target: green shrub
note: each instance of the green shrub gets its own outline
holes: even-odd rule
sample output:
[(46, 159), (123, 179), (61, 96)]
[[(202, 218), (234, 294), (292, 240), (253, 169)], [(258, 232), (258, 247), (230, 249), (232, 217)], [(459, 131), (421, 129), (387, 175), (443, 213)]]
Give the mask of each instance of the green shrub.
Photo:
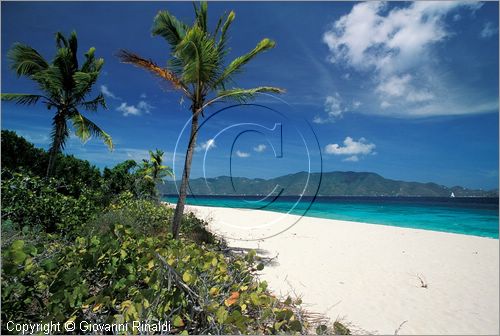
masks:
[[(267, 292), (267, 283), (256, 281), (252, 273), (256, 259), (253, 252), (243, 258), (225, 254), (195, 244), (173, 239), (168, 236), (147, 237), (126, 226), (115, 224), (107, 235), (80, 235), (70, 244), (49, 234), (37, 243), (18, 239), (2, 251), (2, 321), (31, 322), (64, 322), (68, 320), (94, 322), (127, 322), (141, 320), (159, 320), (172, 322), (172, 333), (186, 332), (200, 334), (266, 333), (301, 332), (305, 326), (297, 317), (291, 299), (283, 303)], [(1, 332), (7, 332), (3, 323)], [(74, 333), (85, 333), (78, 329)]]
[[(49, 159), (49, 154), (44, 150), (40, 148), (35, 148), (34, 145), (12, 131), (6, 130), (1, 130), (1, 142), (2, 150), (1, 161), (2, 169), (6, 169), (13, 172), (27, 172), (36, 176), (45, 177)], [(57, 163), (54, 170), (53, 177), (69, 186), (74, 186), (81, 184), (91, 189), (99, 189), (101, 184), (101, 175), (99, 169), (91, 164), (87, 161), (76, 158), (72, 155), (59, 154), (57, 158)], [(69, 192), (78, 192), (79, 188), (72, 188)], [(78, 197), (78, 193), (74, 195)]]
[[(87, 189), (83, 186), (68, 186), (55, 179), (47, 179), (23, 173), (5, 173), (4, 175), (10, 175), (10, 178), (2, 181), (1, 191), (2, 209), (2, 221), (9, 220), (21, 228), (25, 226), (42, 229), (48, 232), (61, 231), (69, 232), (74, 227), (84, 224), (95, 214), (98, 209), (96, 196), (94, 192)], [(71, 194), (71, 188), (78, 188), (79, 197), (74, 197), (65, 193)]]
[(217, 242), (217, 240), (213, 234), (208, 230), (208, 223), (198, 218), (191, 212), (184, 214), (182, 221), (181, 230), (181, 234), (187, 238), (193, 241), (200, 243), (207, 243), (212, 244)]
[(136, 199), (131, 192), (125, 192), (116, 197), (115, 201), (109, 205), (103, 213), (90, 223), (99, 233), (107, 233), (116, 222), (132, 228), (146, 235), (166, 235), (169, 230), (171, 218), (173, 217), (173, 209), (160, 205), (153, 201), (144, 199)]

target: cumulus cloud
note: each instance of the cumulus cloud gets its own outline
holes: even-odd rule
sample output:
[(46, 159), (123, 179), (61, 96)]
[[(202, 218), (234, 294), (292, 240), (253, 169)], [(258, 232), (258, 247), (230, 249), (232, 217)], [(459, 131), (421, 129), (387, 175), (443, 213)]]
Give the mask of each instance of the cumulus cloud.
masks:
[(334, 62), (345, 60), (357, 68), (375, 67), (381, 71), (393, 72), (404, 69), (419, 62), (431, 45), (441, 41), (449, 35), (442, 19), (455, 8), (467, 6), (471, 8), (477, 8), (482, 4), (471, 2), (427, 1), (425, 2), (414, 2), (405, 7), (397, 7), (387, 11), (387, 3), (381, 2), (366, 2), (354, 5), (350, 13), (343, 16), (333, 24), (332, 28), (324, 34), (323, 39), (331, 51), (330, 60)]
[(268, 147), (264, 144), (260, 144), (253, 148), (254, 151), (258, 152), (262, 152)]
[[(378, 98), (382, 109), (395, 114), (418, 115), (421, 110), (432, 111), (430, 115), (445, 114), (461, 114), (464, 109), (459, 102), (451, 109), (444, 109), (443, 101), (456, 101), (463, 94), (456, 90), (446, 90), (445, 87), (455, 83), (446, 83), (446, 78), (441, 76), (434, 66), (439, 63), (435, 46), (454, 35), (450, 30), (444, 19), (460, 8), (467, 8), (473, 11), (483, 6), (477, 2), (424, 1), (395, 6), (384, 2), (365, 2), (354, 5), (349, 13), (339, 18), (322, 36), (330, 51), (329, 60), (343, 69), (350, 68), (362, 72), (371, 72), (374, 83), (373, 92)], [(499, 30), (491, 25), (486, 24), (481, 35), (494, 34)], [(476, 113), (477, 109), (473, 109), (464, 113)]]
[(314, 123), (322, 124), (324, 123), (333, 122), (342, 116), (342, 113), (346, 111), (346, 109), (339, 93), (335, 92), (334, 94), (326, 97), (324, 103), (324, 110), (326, 114), (326, 117), (316, 116), (313, 120)]
[(207, 141), (200, 143), (200, 145), (195, 148), (195, 151), (200, 151), (204, 150), (207, 151), (211, 149), (216, 148), (216, 146), (215, 139), (208, 139)]
[(327, 96), (325, 100), (324, 106), (325, 112), (327, 112), (328, 116), (334, 118), (341, 116), (341, 115), (343, 111), (341, 103), (342, 103), (341, 100), (340, 96), (338, 92), (337, 92), (332, 96)]
[(246, 152), (243, 152), (239, 150), (238, 150), (235, 152), (238, 157), (242, 158), (246, 158), (250, 156), (250, 154)]
[(338, 92), (334, 92), (334, 94), (326, 97), (324, 103), (324, 109), (325, 115), (323, 116), (318, 115), (313, 118), (313, 123), (321, 124), (334, 122), (338, 119), (342, 117), (343, 113), (353, 110), (357, 109), (363, 104), (359, 101), (347, 102), (342, 98)]
[(140, 110), (144, 111), (146, 113), (150, 113), (151, 111), (154, 107), (145, 101), (141, 101), (137, 104), (137, 108)]
[(119, 100), (122, 98), (117, 97), (115, 94), (110, 91), (106, 85), (101, 85), (100, 87), (101, 93), (105, 96), (114, 99)]
[(125, 102), (124, 102), (119, 106), (115, 109), (118, 111), (122, 112), (124, 117), (125, 116), (133, 115), (135, 116), (139, 116), (146, 113), (149, 114), (154, 107), (145, 101), (141, 101), (136, 105), (129, 105)]
[(483, 27), (483, 28), (480, 33), (480, 36), (483, 38), (488, 38), (498, 33), (498, 27), (495, 27), (493, 23), (491, 22), (486, 22)]
[(364, 155), (375, 154), (376, 145), (372, 143), (368, 143), (366, 139), (362, 137), (357, 141), (347, 136), (343, 142), (343, 146), (338, 144), (329, 144), (325, 146), (325, 153), (328, 154), (338, 155), (342, 155), (349, 156), (343, 160), (345, 161), (357, 162), (360, 155)]
[(356, 155), (352, 156), (351, 156), (344, 159), (341, 161), (352, 162), (358, 162), (359, 160), (358, 156), (354, 156)]

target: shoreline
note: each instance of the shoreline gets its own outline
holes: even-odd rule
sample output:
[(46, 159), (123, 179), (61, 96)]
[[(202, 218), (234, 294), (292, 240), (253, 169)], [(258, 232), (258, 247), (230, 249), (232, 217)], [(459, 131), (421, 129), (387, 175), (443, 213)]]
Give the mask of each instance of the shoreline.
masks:
[[(282, 233), (266, 239), (272, 228), (258, 223), (276, 221), (278, 230), (296, 221), (299, 216), (270, 211), (186, 205), (187, 209), (201, 218), (209, 221), (209, 229), (225, 238), (231, 248), (253, 249), (270, 262), (259, 275), (277, 295), (301, 296), (307, 310), (325, 315), (333, 322), (338, 319), (349, 326), (354, 333), (394, 334), (397, 329), (400, 334), (498, 334), (499, 293), (498, 260), (499, 239), (461, 234), (313, 217), (303, 217), (294, 225)], [(239, 240), (243, 237), (255, 240)]]
[[(330, 205), (339, 209), (334, 212), (330, 212), (328, 203), (317, 202), (321, 205), (308, 208), (298, 207), (291, 212), (280, 211), (282, 207), (254, 208), (248, 208), (240, 202), (232, 202), (232, 198), (227, 202), (205, 202), (201, 204), (187, 204), (193, 206), (256, 210), (269, 211), (282, 214), (288, 214), (292, 216), (308, 217), (377, 225), (456, 234), (494, 239), (499, 239), (498, 232), (498, 206), (496, 201), (496, 209), (490, 201), (483, 203), (487, 206), (482, 209), (483, 201), (476, 209), (472, 204), (470, 209), (466, 206), (447, 206), (449, 198), (436, 198), (438, 203), (434, 202), (419, 204), (415, 207), (412, 202), (406, 204), (406, 200), (415, 200), (415, 197), (403, 198), (382, 197), (382, 199), (394, 199), (395, 203), (383, 204), (373, 204), (379, 197), (369, 197), (367, 203), (353, 204), (360, 207), (360, 212), (352, 214), (349, 209), (349, 202)], [(398, 215), (400, 207), (409, 211), (409, 216), (402, 216)], [(459, 198), (458, 203), (469, 204), (470, 198)], [(380, 212), (377, 208), (384, 209), (386, 205), (389, 210)], [(437, 216), (435, 211), (442, 211), (444, 215)], [(225, 199), (225, 197), (209, 197), (213, 199)], [(422, 216), (426, 216), (431, 213), (429, 218)], [(492, 197), (487, 200), (495, 200)], [(440, 204), (443, 203), (444, 209)], [(341, 197), (344, 201), (346, 198)], [(469, 217), (469, 209), (471, 212)]]

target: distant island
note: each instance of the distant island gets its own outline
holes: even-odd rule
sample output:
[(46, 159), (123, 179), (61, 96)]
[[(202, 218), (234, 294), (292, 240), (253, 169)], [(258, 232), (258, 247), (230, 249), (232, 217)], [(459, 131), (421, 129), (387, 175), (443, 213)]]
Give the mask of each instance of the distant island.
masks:
[[(498, 189), (491, 190), (469, 189), (459, 186), (448, 187), (434, 183), (409, 182), (387, 179), (375, 173), (369, 172), (346, 172), (334, 171), (336, 172), (314, 173), (301, 172), (269, 179), (234, 177), (224, 176), (206, 179), (202, 178), (191, 179), (189, 185), (189, 193), (196, 195), (258, 195), (277, 194), (282, 190), (281, 195), (285, 196), (298, 195), (312, 196), (316, 193), (319, 180), (321, 176), (321, 184), (317, 196), (395, 196), (408, 197), (412, 196), (433, 197), (448, 197), (452, 195), (456, 197), (499, 197)], [(174, 182), (169, 181), (160, 186), (160, 192), (165, 195), (172, 195), (177, 193)], [(309, 181), (307, 190), (303, 190), (308, 177)]]

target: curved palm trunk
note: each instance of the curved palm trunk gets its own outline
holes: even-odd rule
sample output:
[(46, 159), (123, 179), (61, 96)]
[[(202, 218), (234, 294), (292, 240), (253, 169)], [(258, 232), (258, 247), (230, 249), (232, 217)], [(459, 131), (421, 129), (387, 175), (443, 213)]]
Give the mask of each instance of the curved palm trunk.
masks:
[(60, 150), (64, 135), (64, 120), (56, 116), (55, 118), (56, 130), (55, 136), (51, 147), (49, 151), (49, 161), (47, 170), (46, 177), (49, 177), (53, 175), (57, 155), (60, 151)]
[(189, 180), (190, 173), (193, 155), (196, 142), (198, 127), (198, 115), (193, 114), (189, 144), (187, 149), (184, 167), (177, 205), (176, 206), (173, 220), (172, 225), (172, 230), (173, 238), (176, 239), (178, 238), (180, 226), (182, 218), (184, 212), (185, 202), (187, 194), (187, 188)]

